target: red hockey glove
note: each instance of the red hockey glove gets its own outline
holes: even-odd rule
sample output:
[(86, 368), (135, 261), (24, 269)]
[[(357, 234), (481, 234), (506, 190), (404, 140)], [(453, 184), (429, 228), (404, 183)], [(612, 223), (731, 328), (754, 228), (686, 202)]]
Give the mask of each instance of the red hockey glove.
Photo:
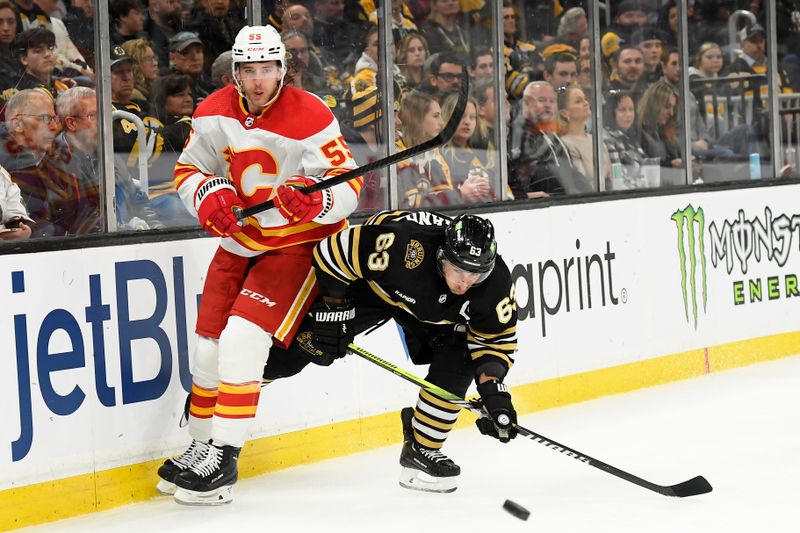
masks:
[(211, 177), (200, 186), (195, 195), (195, 206), (198, 212), (198, 217), (203, 229), (216, 236), (227, 237), (241, 230), (238, 220), (231, 209), (236, 206), (244, 206), (231, 182), (227, 178), (219, 177)]
[(299, 189), (315, 184), (316, 180), (303, 176), (293, 176), (276, 189), (276, 195), (273, 200), (282, 215), (292, 224), (306, 223), (311, 221), (323, 211), (323, 192), (319, 191), (309, 194), (305, 194)]

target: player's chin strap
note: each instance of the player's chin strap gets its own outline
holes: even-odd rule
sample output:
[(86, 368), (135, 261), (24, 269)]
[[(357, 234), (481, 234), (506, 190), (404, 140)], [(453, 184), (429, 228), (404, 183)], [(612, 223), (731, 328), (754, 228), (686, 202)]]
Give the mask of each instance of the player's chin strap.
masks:
[[(712, 491), (712, 487), (704, 477), (698, 476), (679, 484), (667, 486), (658, 485), (612, 466), (552, 440), (524, 427), (514, 424), (519, 436), (522, 436), (605, 472), (642, 487), (666, 496), (685, 497), (707, 493)], [(429, 393), (439, 398), (480, 416), (487, 416), (481, 402), (477, 400), (467, 400), (451, 393), (353, 344), (349, 344), (348, 351), (381, 367), (406, 380), (423, 388)]]

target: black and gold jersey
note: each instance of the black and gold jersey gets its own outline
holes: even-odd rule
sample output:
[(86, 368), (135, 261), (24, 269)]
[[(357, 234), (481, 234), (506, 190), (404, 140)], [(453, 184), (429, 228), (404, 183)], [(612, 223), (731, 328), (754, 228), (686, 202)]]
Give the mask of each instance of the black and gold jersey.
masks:
[(473, 361), (482, 358), (481, 363), (494, 358), (508, 369), (513, 363), (513, 355), (517, 348), (516, 333), (517, 310), (513, 285), (509, 269), (499, 255), (496, 260), (494, 268), (488, 278), (462, 295), (452, 294), (440, 272), (436, 252), (444, 242), (444, 230), (450, 221), (448, 217), (431, 212), (384, 211), (376, 214), (362, 225), (355, 226), (320, 241), (314, 252), (314, 260), (321, 296), (350, 297), (362, 290), (369, 290), (386, 305), (401, 309), (422, 322), (433, 324), (463, 324), (466, 329), (468, 348)]

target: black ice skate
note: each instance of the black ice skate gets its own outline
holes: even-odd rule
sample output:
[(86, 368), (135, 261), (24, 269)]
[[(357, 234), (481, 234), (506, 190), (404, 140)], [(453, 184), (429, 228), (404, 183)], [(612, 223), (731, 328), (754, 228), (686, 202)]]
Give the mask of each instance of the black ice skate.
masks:
[(177, 488), (174, 497), (177, 503), (188, 505), (218, 505), (232, 502), (232, 488), (238, 479), (238, 456), (241, 448), (230, 446), (218, 446), (210, 443), (203, 457), (189, 468), (175, 476), (174, 481)]
[(399, 483), (405, 488), (422, 491), (445, 493), (454, 492), (457, 488), (457, 481), (461, 468), (439, 450), (425, 447), (414, 441), (412, 424), (413, 408), (404, 408), (401, 412), (403, 427), (404, 442), (400, 458), (400, 463), (402, 467)]
[(156, 488), (159, 493), (163, 495), (174, 495), (176, 488), (174, 482), (175, 476), (191, 467), (197, 461), (202, 458), (209, 444), (197, 440), (193, 440), (189, 447), (181, 455), (169, 458), (159, 467), (158, 471), (159, 481)]

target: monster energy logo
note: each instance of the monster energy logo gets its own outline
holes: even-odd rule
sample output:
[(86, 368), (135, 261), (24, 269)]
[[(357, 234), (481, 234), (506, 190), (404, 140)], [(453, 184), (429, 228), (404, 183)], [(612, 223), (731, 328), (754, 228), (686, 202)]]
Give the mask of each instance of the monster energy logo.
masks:
[[(677, 210), (670, 218), (675, 222), (677, 231), (677, 240), (681, 278), (681, 286), (686, 319), (689, 323), (689, 292), (691, 296), (692, 315), (695, 329), (697, 328), (698, 313), (697, 308), (697, 281), (696, 276), (698, 256), (699, 255), (701, 271), (703, 311), (706, 312), (707, 296), (707, 277), (704, 236), (705, 232), (705, 219), (703, 210), (700, 206), (696, 210), (689, 204), (684, 210)], [(690, 290), (687, 292), (687, 278)], [(688, 271), (687, 268), (687, 251), (688, 253)]]

